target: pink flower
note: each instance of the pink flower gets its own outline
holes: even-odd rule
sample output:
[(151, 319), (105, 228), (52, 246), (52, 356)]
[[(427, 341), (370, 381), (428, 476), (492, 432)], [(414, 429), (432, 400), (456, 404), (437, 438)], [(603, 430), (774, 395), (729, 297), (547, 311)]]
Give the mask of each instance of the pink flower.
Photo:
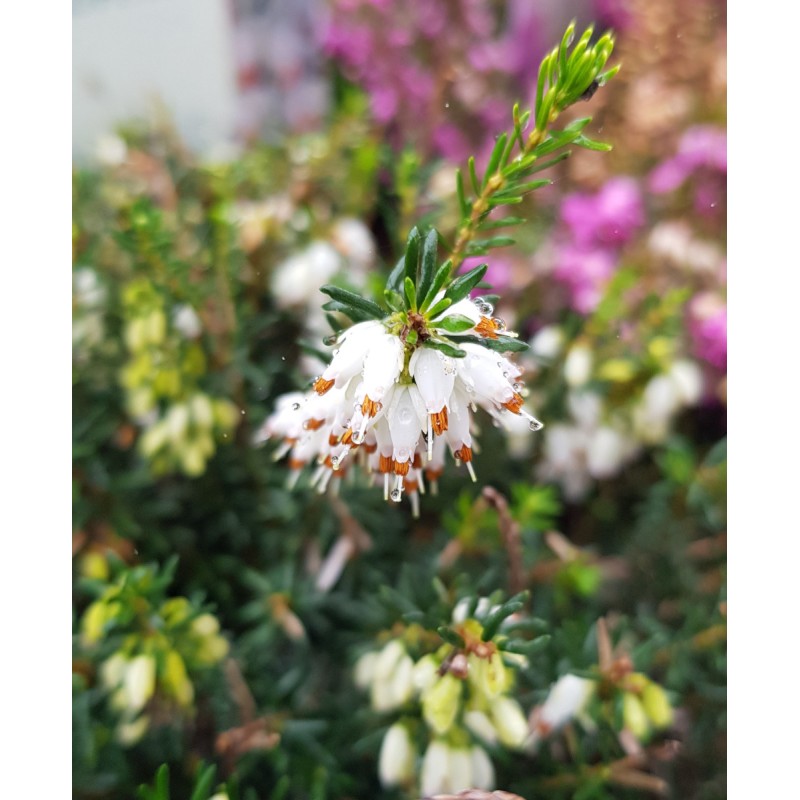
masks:
[(596, 194), (575, 193), (564, 197), (561, 208), (561, 216), (570, 229), (576, 244), (580, 246), (607, 245), (620, 245), (630, 240), (636, 231), (644, 223), (644, 214), (641, 193), (637, 184), (632, 178), (621, 176), (610, 179)]
[(727, 367), (727, 307), (725, 302), (719, 297), (709, 292), (705, 292), (696, 296), (690, 304), (688, 328), (693, 340), (696, 355), (718, 369), (725, 371)]
[(680, 141), (676, 155), (663, 162), (651, 172), (648, 182), (650, 190), (657, 194), (662, 194), (674, 191), (678, 188), (692, 175), (701, 170), (723, 175), (727, 175), (727, 155), (726, 132), (713, 126), (696, 126), (686, 131)]
[(595, 309), (602, 296), (604, 287), (616, 268), (617, 258), (613, 251), (601, 248), (592, 249), (569, 245), (558, 248), (554, 276), (568, 287), (570, 294), (570, 302), (574, 309), (583, 314), (589, 314)]

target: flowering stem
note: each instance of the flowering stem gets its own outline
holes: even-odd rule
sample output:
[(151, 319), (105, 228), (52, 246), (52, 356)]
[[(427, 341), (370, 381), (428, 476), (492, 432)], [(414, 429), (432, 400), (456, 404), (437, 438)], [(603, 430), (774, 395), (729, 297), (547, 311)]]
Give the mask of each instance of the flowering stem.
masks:
[[(462, 224), (458, 232), (456, 243), (451, 253), (450, 258), (452, 264), (450, 275), (455, 274), (465, 259), (467, 247), (474, 238), (478, 230), (479, 225), (491, 209), (490, 199), (507, 185), (507, 181), (503, 173), (503, 169), (501, 165), (488, 180), (479, 196), (473, 201), (469, 217)], [(536, 148), (544, 139), (546, 131), (535, 128), (528, 138), (521, 152), (521, 158), (531, 155)], [(553, 122), (558, 116), (555, 108), (550, 117), (549, 122)]]

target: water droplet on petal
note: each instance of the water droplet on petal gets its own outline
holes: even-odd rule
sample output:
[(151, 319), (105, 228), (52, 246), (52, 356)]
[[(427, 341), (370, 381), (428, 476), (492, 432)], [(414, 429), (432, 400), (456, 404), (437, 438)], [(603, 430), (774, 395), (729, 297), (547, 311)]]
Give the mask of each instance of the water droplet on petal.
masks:
[(529, 419), (529, 427), (532, 431), (536, 431), (540, 430), (544, 427), (543, 423), (542, 423), (535, 419)]
[(295, 410), (295, 411), (300, 409), (301, 405), (299, 402), (296, 402), (292, 403), (292, 409)]
[(337, 343), (338, 339), (337, 335), (331, 335), (323, 338), (323, 343), (328, 346), (332, 345)]
[(390, 495), (391, 499), (395, 502), (400, 502), (402, 495), (402, 491), (396, 488), (392, 490)]
[(496, 330), (502, 331), (506, 331), (507, 326), (504, 320), (500, 318), (495, 318), (491, 321), (494, 323)]

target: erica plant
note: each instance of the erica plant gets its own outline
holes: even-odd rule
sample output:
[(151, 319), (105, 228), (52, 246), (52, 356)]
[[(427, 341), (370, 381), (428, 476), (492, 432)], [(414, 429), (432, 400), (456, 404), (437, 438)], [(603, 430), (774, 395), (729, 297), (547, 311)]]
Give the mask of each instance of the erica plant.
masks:
[[(357, 467), (382, 487), (386, 499), (398, 502), (407, 494), (415, 514), (419, 514), (419, 497), (429, 484), (434, 491), (449, 454), (457, 466), (464, 465), (474, 481), (473, 459), (474, 415), (480, 407), (501, 425), (511, 417), (524, 417), (535, 431), (543, 425), (526, 406), (520, 368), (511, 360), (511, 354), (528, 348), (492, 311), (497, 298), (483, 282), (488, 263), (460, 272), (465, 259), (486, 255), (492, 248), (510, 244), (514, 240), (495, 231), (523, 224), (522, 218), (496, 215), (499, 208), (520, 203), (525, 195), (551, 182), (538, 175), (568, 156), (570, 145), (603, 151), (611, 148), (584, 135), (591, 118), (579, 119), (560, 129), (555, 126), (562, 111), (579, 101), (588, 100), (620, 67), (605, 68), (613, 48), (613, 37), (607, 32), (593, 43), (591, 26), (574, 42), (575, 23), (568, 27), (560, 44), (545, 56), (539, 69), (533, 109), (513, 108), (511, 130), (498, 136), (482, 176), (470, 158), (466, 177), (456, 172), (460, 220), (453, 242), (445, 239), (434, 227), (414, 226), (379, 298), (368, 298), (330, 284), (320, 289), (331, 298), (324, 306), (333, 328), (331, 361), (306, 393), (292, 393), (279, 399), (274, 413), (266, 421), (257, 438), (281, 440), (279, 455), (288, 454), (292, 482), (307, 465), (313, 467), (311, 482), (322, 492)], [(343, 330), (340, 326), (341, 314), (355, 324)]]

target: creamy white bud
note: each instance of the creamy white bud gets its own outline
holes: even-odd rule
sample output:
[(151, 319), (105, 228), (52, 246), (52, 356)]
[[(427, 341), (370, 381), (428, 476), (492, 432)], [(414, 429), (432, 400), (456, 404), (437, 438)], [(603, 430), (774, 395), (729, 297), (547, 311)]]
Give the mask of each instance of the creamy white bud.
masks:
[(510, 697), (500, 695), (491, 702), (491, 717), (497, 731), (498, 737), (502, 743), (510, 747), (521, 747), (530, 733), (527, 720), (518, 703)]
[(414, 775), (414, 769), (415, 753), (407, 727), (400, 723), (395, 723), (387, 731), (383, 739), (379, 756), (378, 772), (381, 783), (384, 787), (400, 786), (410, 782)]
[(567, 384), (573, 387), (582, 386), (590, 380), (593, 363), (593, 357), (591, 351), (586, 345), (580, 344), (575, 344), (570, 350), (567, 355), (564, 365), (564, 376)]
[(488, 754), (482, 747), (475, 745), (470, 750), (470, 757), (472, 777), (472, 787), (484, 790), (495, 790), (495, 773), (492, 762)]
[(568, 674), (559, 679), (551, 688), (547, 698), (539, 711), (539, 719), (545, 723), (550, 730), (558, 730), (582, 711), (591, 697), (595, 687), (595, 681)]
[(497, 730), (488, 716), (483, 711), (475, 710), (471, 710), (464, 713), (464, 722), (467, 728), (473, 733), (488, 744), (496, 744), (498, 737)]
[(125, 670), (123, 682), (128, 711), (135, 712), (141, 710), (153, 694), (155, 687), (156, 667), (155, 660), (152, 656), (142, 654), (130, 660)]
[(560, 353), (564, 344), (564, 335), (562, 331), (558, 326), (550, 325), (539, 330), (533, 337), (530, 342), (531, 352), (535, 357), (544, 361), (550, 361), (556, 358)]
[(442, 792), (451, 791), (450, 780), (451, 769), (450, 764), (450, 747), (443, 741), (435, 738), (429, 744), (424, 755), (420, 779), (420, 791), (423, 796), (428, 797)]

